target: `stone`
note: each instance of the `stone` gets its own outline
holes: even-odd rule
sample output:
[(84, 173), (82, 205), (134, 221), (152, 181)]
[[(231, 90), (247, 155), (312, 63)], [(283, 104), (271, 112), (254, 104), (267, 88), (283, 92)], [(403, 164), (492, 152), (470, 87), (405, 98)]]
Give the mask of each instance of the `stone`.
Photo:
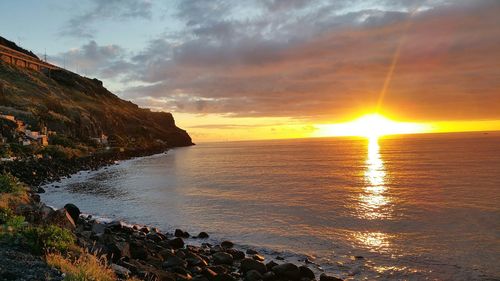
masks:
[(229, 249), (233, 248), (234, 244), (230, 241), (224, 241), (221, 243), (221, 247), (225, 249)]
[(118, 277), (123, 278), (127, 278), (130, 276), (131, 272), (130, 270), (122, 266), (112, 263), (110, 266), (113, 271), (115, 272)]
[(117, 261), (123, 258), (130, 258), (131, 256), (130, 247), (129, 243), (128, 243), (124, 241), (119, 241), (121, 242), (117, 242), (111, 243), (107, 245), (109, 253), (111, 254), (112, 258), (113, 261)]
[(245, 280), (248, 281), (256, 281), (263, 280), (263, 277), (261, 273), (255, 270), (249, 270), (245, 275)]
[(302, 278), (306, 278), (311, 280), (315, 280), (315, 275), (313, 271), (309, 268), (306, 266), (303, 265), (299, 267), (300, 277)]
[(171, 247), (175, 249), (183, 248), (184, 246), (184, 242), (182, 238), (178, 237), (173, 239), (168, 242)]
[(81, 213), (79, 208), (76, 205), (69, 203), (65, 205), (64, 208), (70, 215), (72, 218), (74, 222), (77, 222)]
[(200, 232), (197, 237), (197, 238), (204, 239), (209, 238), (209, 235), (205, 232)]
[(205, 277), (210, 280), (214, 280), (217, 275), (218, 274), (209, 268), (205, 268), (203, 269), (201, 274)]
[(76, 226), (74, 221), (68, 212), (64, 209), (59, 209), (51, 214), (47, 219), (48, 224), (53, 224), (65, 229), (74, 230)]
[(201, 257), (199, 255), (192, 253), (188, 253), (190, 254), (187, 254), (186, 260), (190, 266), (199, 266), (203, 267), (208, 265), (206, 261)]
[(263, 263), (250, 258), (246, 258), (241, 261), (241, 263), (240, 268), (243, 273), (245, 273), (251, 270), (255, 270), (262, 274), (264, 274), (267, 270), (266, 265)]
[(272, 261), (271, 261), (267, 263), (266, 266), (268, 270), (272, 270), (273, 267), (278, 265), (276, 262)]
[(251, 257), (254, 259), (260, 261), (264, 261), (265, 259), (264, 257), (258, 254), (255, 254)]
[(189, 233), (184, 231), (180, 229), (176, 229), (174, 232), (174, 235), (175, 237), (188, 238), (190, 237), (190, 234)]
[(250, 255), (254, 255), (259, 253), (258, 252), (252, 249), (247, 249), (246, 252), (246, 254)]
[(94, 224), (93, 222), (91, 229), (92, 233), (96, 235), (100, 235), (104, 234), (104, 233), (106, 226), (103, 224), (95, 222)]
[(166, 261), (163, 263), (163, 267), (166, 268), (179, 267), (186, 268), (188, 263), (183, 259), (179, 257), (175, 256), (170, 256), (172, 257), (168, 257)]
[(129, 244), (130, 246), (130, 254), (133, 259), (146, 260), (148, 259), (149, 254), (145, 246), (145, 245), (142, 244), (137, 242), (133, 242)]
[(278, 265), (277, 265), (272, 268), (272, 270), (279, 278), (283, 278), (293, 280), (299, 280), (301, 276), (300, 277), (300, 272), (299, 268), (295, 265), (291, 263), (286, 263)]
[(266, 273), (262, 275), (264, 281), (265, 280), (275, 280), (276, 278), (276, 274), (274, 272), (270, 271), (266, 272)]
[(320, 281), (343, 281), (342, 279), (327, 275), (324, 273), (323, 272), (320, 276)]
[(223, 264), (228, 265), (232, 265), (233, 263), (233, 256), (230, 254), (223, 252), (218, 252), (214, 254), (213, 253), (214, 264), (218, 265)]
[(232, 276), (230, 274), (224, 273), (222, 274), (218, 274), (214, 279), (214, 281), (236, 281), (236, 279)]
[(240, 260), (245, 258), (245, 253), (236, 249), (232, 248), (234, 249), (230, 249), (226, 250), (226, 252), (232, 255), (235, 260)]

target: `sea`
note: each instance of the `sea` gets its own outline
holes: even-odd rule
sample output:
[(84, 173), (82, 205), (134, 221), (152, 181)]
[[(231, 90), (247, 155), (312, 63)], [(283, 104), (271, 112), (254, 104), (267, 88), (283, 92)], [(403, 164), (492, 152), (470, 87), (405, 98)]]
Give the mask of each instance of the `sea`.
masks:
[[(58, 208), (68, 203), (75, 203), (81, 210), (104, 220), (117, 220), (154, 226), (168, 232), (180, 228), (194, 235), (201, 231), (209, 232), (211, 244), (230, 239), (241, 249), (254, 249), (265, 255), (267, 260), (280, 259), (310, 266), (318, 274), (323, 272), (347, 280), (500, 280), (500, 132), (389, 136), (378, 138), (321, 138), (282, 140), (203, 143), (190, 147), (172, 149), (166, 153), (123, 161), (96, 171), (84, 171), (55, 183), (48, 184), (42, 198), (43, 202)], [(195, 238), (187, 243), (200, 243)]]

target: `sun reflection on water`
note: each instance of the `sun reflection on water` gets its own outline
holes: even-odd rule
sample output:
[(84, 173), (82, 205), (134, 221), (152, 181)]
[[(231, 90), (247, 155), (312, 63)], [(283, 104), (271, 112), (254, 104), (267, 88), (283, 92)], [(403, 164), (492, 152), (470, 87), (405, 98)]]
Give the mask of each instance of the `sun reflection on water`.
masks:
[(366, 184), (360, 197), (361, 217), (368, 219), (377, 219), (390, 217), (390, 213), (385, 206), (389, 204), (389, 198), (384, 194), (387, 190), (385, 183), (386, 172), (383, 161), (380, 155), (380, 149), (377, 137), (369, 138), (366, 165), (366, 169), (364, 173), (364, 176)]

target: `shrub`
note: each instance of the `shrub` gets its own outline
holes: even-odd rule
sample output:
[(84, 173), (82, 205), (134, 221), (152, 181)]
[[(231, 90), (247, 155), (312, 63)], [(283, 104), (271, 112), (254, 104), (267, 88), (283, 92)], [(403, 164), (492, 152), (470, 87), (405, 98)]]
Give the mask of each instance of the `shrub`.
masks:
[(23, 237), (24, 241), (31, 249), (35, 253), (40, 254), (44, 252), (56, 251), (63, 252), (67, 251), (70, 247), (74, 245), (75, 241), (74, 235), (68, 230), (59, 227), (54, 225), (46, 225), (48, 226), (34, 227), (30, 227), (22, 231), (21, 236)]
[(0, 193), (16, 193), (22, 190), (23, 186), (21, 182), (15, 177), (10, 174), (2, 174), (4, 175), (0, 175)]

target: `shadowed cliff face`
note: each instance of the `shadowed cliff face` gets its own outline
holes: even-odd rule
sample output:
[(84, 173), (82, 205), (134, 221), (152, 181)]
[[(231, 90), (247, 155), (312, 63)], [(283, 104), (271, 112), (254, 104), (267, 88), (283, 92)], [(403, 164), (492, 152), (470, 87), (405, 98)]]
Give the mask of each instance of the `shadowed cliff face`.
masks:
[(70, 72), (61, 70), (53, 71), (49, 74), (20, 68), (1, 62), (0, 67), (0, 112), (7, 114), (12, 114), (35, 127), (45, 125), (51, 130), (78, 138), (87, 138), (96, 137), (103, 133), (110, 135), (117, 135), (125, 139), (146, 143), (159, 139), (167, 142), (173, 146), (185, 146), (192, 145), (191, 137), (186, 132), (176, 126), (172, 114), (163, 112), (152, 112), (147, 109), (143, 109), (132, 103), (121, 99), (107, 90), (99, 80), (86, 78)]

